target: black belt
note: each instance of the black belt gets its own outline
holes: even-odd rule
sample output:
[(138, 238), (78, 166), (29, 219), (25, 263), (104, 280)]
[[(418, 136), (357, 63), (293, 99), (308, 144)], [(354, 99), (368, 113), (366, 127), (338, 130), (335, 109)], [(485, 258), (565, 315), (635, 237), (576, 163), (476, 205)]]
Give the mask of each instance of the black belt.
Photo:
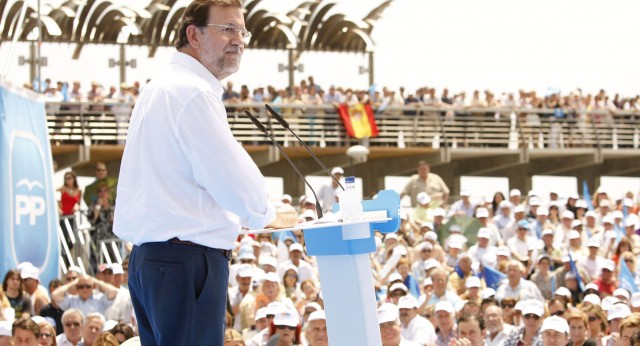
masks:
[(201, 247), (203, 248), (216, 250), (221, 252), (227, 260), (230, 259), (232, 250), (228, 250), (215, 248), (211, 248), (203, 245), (194, 243), (190, 241), (183, 241), (176, 237), (169, 239), (168, 242), (192, 246)]

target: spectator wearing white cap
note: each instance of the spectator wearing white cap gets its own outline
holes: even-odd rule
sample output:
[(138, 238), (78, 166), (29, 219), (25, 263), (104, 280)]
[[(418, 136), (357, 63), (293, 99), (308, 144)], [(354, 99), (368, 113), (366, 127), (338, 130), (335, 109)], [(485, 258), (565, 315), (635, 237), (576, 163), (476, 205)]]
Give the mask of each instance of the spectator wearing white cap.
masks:
[(281, 278), (284, 277), (284, 272), (287, 267), (291, 265), (295, 266), (298, 270), (298, 282), (300, 282), (311, 279), (313, 280), (317, 280), (317, 276), (314, 269), (311, 264), (303, 259), (304, 255), (304, 249), (301, 243), (294, 243), (289, 246), (289, 259), (281, 263), (278, 267), (278, 273)]
[(630, 213), (625, 219), (624, 224), (625, 235), (630, 242), (632, 249), (632, 253), (640, 253), (640, 236), (634, 232), (639, 228), (640, 223), (640, 219), (637, 214)]
[(599, 251), (601, 244), (597, 237), (592, 237), (587, 243), (587, 249), (588, 253), (586, 257), (579, 261), (578, 267), (582, 269), (586, 272), (592, 277), (596, 277), (599, 275), (599, 271), (603, 264), (604, 259), (599, 255)]
[(443, 180), (439, 175), (430, 172), (430, 167), (426, 161), (418, 161), (417, 174), (412, 175), (400, 194), (400, 199), (408, 195), (411, 199), (411, 206), (415, 207), (417, 204), (416, 198), (419, 192), (427, 192), (434, 202), (439, 205), (446, 205), (450, 191), (449, 189)]
[(551, 223), (548, 220), (549, 210), (545, 207), (539, 207), (536, 212), (536, 218), (530, 221), (531, 225), (530, 226), (530, 235), (537, 239), (541, 239), (542, 235), (542, 231), (546, 228), (552, 227)]
[(480, 305), (482, 301), (482, 298), (480, 292), (483, 287), (482, 283), (479, 277), (475, 276), (471, 276), (466, 279), (465, 286), (466, 290), (461, 296), (461, 298), (469, 302), (473, 302)]
[(433, 291), (429, 300), (428, 301), (428, 305), (433, 305), (441, 301), (447, 301), (453, 306), (458, 303), (461, 299), (456, 293), (448, 289), (448, 279), (449, 277), (448, 272), (441, 268), (435, 268), (431, 273), (431, 277), (433, 284)]
[(565, 346), (569, 340), (569, 326), (566, 320), (560, 317), (556, 316), (551, 316), (544, 320), (541, 329), (542, 332), (543, 346)]
[(528, 211), (526, 218), (529, 222), (533, 224), (537, 219), (537, 213), (541, 203), (540, 204), (540, 199), (535, 195), (530, 195), (527, 202), (529, 210)]
[(497, 253), (497, 247), (490, 244), (491, 232), (488, 228), (482, 227), (478, 230), (477, 237), (477, 243), (468, 248), (467, 254), (471, 259), (474, 265), (474, 268), (477, 268), (482, 261), (482, 257), (486, 254), (492, 254), (495, 256)]
[(568, 251), (571, 251), (572, 255), (577, 258), (582, 258), (587, 257), (589, 253), (587, 249), (583, 245), (581, 236), (580, 232), (575, 230), (571, 230), (568, 234), (567, 238), (569, 239)]
[(401, 332), (402, 337), (417, 344), (424, 345), (433, 343), (436, 339), (435, 331), (433, 325), (426, 318), (419, 316), (417, 310), (418, 306), (418, 302), (414, 297), (407, 295), (398, 300), (399, 317), (402, 325)]
[(629, 304), (631, 309), (633, 313), (640, 313), (640, 292), (636, 292), (631, 295), (630, 303)]
[(615, 333), (619, 333), (622, 321), (628, 317), (632, 315), (631, 311), (627, 305), (621, 302), (617, 302), (610, 307), (607, 311), (607, 318), (609, 322), (609, 326), (610, 336)]
[(603, 260), (602, 266), (600, 271), (601, 275), (593, 281), (598, 287), (598, 291), (601, 297), (614, 294), (612, 293), (616, 288), (616, 281), (614, 275), (615, 267), (615, 263), (611, 260)]
[(398, 302), (400, 298), (408, 295), (408, 289), (403, 283), (399, 282), (398, 282), (391, 285), (390, 286), (388, 290), (388, 301), (392, 303), (397, 305)]
[(509, 195), (509, 201), (511, 204), (511, 209), (514, 210), (514, 208), (520, 205), (522, 205), (522, 200), (521, 191), (518, 189), (516, 189), (515, 188), (510, 190)]
[(506, 244), (509, 248), (513, 257), (518, 260), (522, 262), (531, 264), (530, 259), (532, 248), (535, 243), (535, 239), (529, 235), (530, 225), (528, 221), (523, 219), (523, 220), (518, 221), (517, 228), (517, 232), (515, 237), (508, 239)]
[[(565, 279), (566, 274), (573, 271), (571, 267), (569, 254), (562, 257), (562, 267), (556, 269), (555, 271), (558, 287), (567, 286)], [(579, 273), (582, 282), (586, 283), (592, 281), (592, 277), (580, 267), (580, 262), (584, 259), (573, 258)]]
[(522, 300), (531, 299), (536, 299), (540, 301), (545, 300), (537, 286), (533, 283), (523, 278), (524, 270), (522, 263), (516, 260), (510, 260), (506, 267), (507, 281), (498, 287), (496, 294), (496, 299), (500, 301), (505, 298), (513, 298)]
[(310, 314), (309, 318), (307, 322), (308, 324), (306, 328), (305, 335), (306, 340), (308, 346), (328, 346), (328, 338), (325, 313), (323, 310), (317, 310)]
[(238, 285), (234, 287), (230, 287), (228, 290), (228, 297), (232, 312), (234, 316), (238, 316), (234, 320), (233, 328), (238, 331), (243, 330), (241, 323), (242, 320), (239, 315), (240, 311), (240, 305), (244, 297), (250, 294), (255, 294), (251, 289), (251, 285), (253, 273), (253, 267), (249, 264), (240, 264), (236, 269), (236, 281)]
[(39, 315), (42, 308), (51, 302), (50, 301), (45, 288), (45, 292), (42, 292), (39, 288), (40, 281), (39, 278), (39, 269), (29, 263), (28, 265), (22, 267), (20, 273), (23, 289), (28, 294), (31, 301), (31, 308), (30, 313), (32, 316)]
[(555, 247), (553, 242), (554, 236), (554, 229), (547, 228), (542, 231), (541, 237), (542, 243), (542, 247), (540, 250), (540, 254), (547, 255), (551, 260), (554, 267), (555, 268), (562, 265), (562, 250)]
[(504, 232), (508, 229), (512, 227), (515, 220), (512, 214), (512, 206), (510, 202), (505, 200), (499, 203), (498, 208), (499, 209), (495, 212), (495, 216), (492, 218), (493, 222), (500, 233), (503, 239), (506, 240), (505, 236), (510, 234)]
[(411, 264), (411, 271), (413, 275), (419, 282), (423, 281), (426, 277), (424, 262), (430, 258), (432, 258), (433, 250), (433, 243), (425, 241), (415, 246), (415, 250), (417, 251), (417, 260), (414, 260), (413, 264)]
[(401, 327), (399, 319), (399, 312), (396, 305), (388, 303), (384, 303), (377, 310), (382, 346), (413, 346), (417, 344), (402, 337), (401, 332)]
[[(317, 196), (322, 207), (323, 211), (327, 212), (332, 209), (333, 204), (337, 202), (337, 198), (336, 191), (341, 191), (339, 186), (335, 180), (331, 179), (329, 183), (322, 185), (318, 191)], [(331, 170), (331, 174), (336, 180), (340, 181), (344, 174), (344, 170), (340, 167), (335, 167)]]
[(490, 245), (495, 246), (501, 246), (504, 242), (500, 233), (489, 217), (490, 216), (489, 209), (482, 207), (476, 209), (475, 213), (475, 217), (480, 221), (482, 228), (485, 228), (489, 235)]
[(471, 201), (471, 195), (470, 191), (464, 189), (460, 191), (460, 199), (453, 203), (449, 211), (449, 218), (456, 215), (461, 216), (473, 217), (475, 212), (476, 204)]
[(258, 309), (255, 314), (255, 324), (253, 327), (243, 330), (243, 335), (246, 334), (250, 335), (250, 332), (244, 332), (250, 330), (256, 330), (255, 334), (249, 338), (244, 338), (247, 346), (262, 346), (266, 344), (269, 339), (272, 323), (277, 312), (287, 308), (279, 302), (273, 302), (266, 307)]
[(109, 266), (112, 270), (111, 284), (119, 290), (112, 305), (106, 309), (104, 316), (106, 320), (122, 321), (126, 323), (133, 323), (132, 317), (133, 315), (133, 308), (130, 293), (128, 289), (122, 286), (124, 275), (124, 270), (121, 264), (117, 263), (114, 263)]
[(514, 328), (513, 326), (506, 323), (504, 323), (504, 317), (502, 309), (496, 305), (491, 305), (484, 310), (483, 315), (485, 322), (486, 335), (485, 342), (487, 346), (503, 346), (509, 334)]
[[(420, 192), (416, 197), (416, 205), (413, 212), (412, 222), (417, 225), (419, 225), (425, 222), (433, 222), (434, 218), (433, 214), (434, 210), (430, 205), (432, 200), (430, 196), (425, 192)], [(433, 229), (433, 225), (431, 228)]]
[(522, 301), (522, 312), (524, 324), (523, 326), (515, 329), (510, 333), (503, 346), (515, 346), (521, 344), (535, 346), (542, 346), (542, 335), (541, 330), (542, 318), (544, 315), (544, 307), (542, 301), (544, 300), (529, 299)]
[(436, 326), (436, 339), (435, 346), (449, 346), (451, 341), (456, 337), (455, 320), (454, 322), (455, 314), (454, 305), (447, 301), (439, 301), (435, 306), (434, 311)]
[[(299, 345), (301, 342), (301, 328), (298, 314), (295, 310), (283, 309), (276, 313), (272, 324), (270, 328), (270, 341), (274, 335), (277, 336), (277, 346), (288, 346)], [(272, 344), (276, 346), (276, 343)]]

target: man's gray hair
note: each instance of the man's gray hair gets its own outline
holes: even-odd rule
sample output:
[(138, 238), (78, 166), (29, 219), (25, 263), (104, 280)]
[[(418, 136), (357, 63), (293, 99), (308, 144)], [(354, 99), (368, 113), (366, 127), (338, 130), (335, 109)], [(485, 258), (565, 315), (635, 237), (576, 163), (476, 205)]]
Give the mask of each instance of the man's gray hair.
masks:
[(103, 326), (106, 322), (106, 320), (105, 318), (101, 313), (97, 312), (92, 312), (94, 313), (90, 313), (84, 318), (85, 324), (88, 324), (90, 321), (95, 319), (100, 321), (102, 324)]
[(512, 266), (516, 266), (523, 274), (525, 272), (525, 268), (523, 264), (520, 261), (513, 259), (509, 261), (507, 265), (507, 268)]
[(80, 322), (84, 321), (84, 315), (80, 310), (73, 308), (65, 311), (64, 312), (61, 318), (61, 321), (64, 323), (69, 316), (77, 316), (82, 321)]

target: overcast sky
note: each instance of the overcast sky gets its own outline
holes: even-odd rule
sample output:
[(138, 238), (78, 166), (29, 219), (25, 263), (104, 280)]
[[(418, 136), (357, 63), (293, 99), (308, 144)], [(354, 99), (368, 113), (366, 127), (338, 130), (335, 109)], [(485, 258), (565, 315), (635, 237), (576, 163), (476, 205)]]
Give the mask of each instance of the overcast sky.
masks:
[[(603, 87), (610, 93), (619, 92), (625, 95), (640, 94), (640, 19), (640, 0), (581, 1), (577, 0), (394, 0), (374, 29), (373, 36), (377, 46), (375, 62), (376, 85), (396, 88), (402, 85), (411, 90), (421, 86), (435, 87), (440, 91), (444, 86), (454, 90), (490, 89), (497, 93), (514, 92), (522, 88), (543, 93), (549, 88), (560, 88), (565, 94), (578, 87), (591, 93)], [(108, 58), (118, 58), (118, 49), (114, 46), (86, 46), (79, 61), (70, 60), (74, 46), (66, 44), (46, 44), (43, 50), (50, 66), (43, 68), (43, 76), (58, 80), (81, 80), (86, 88), (91, 80), (98, 80), (106, 86), (118, 84), (118, 70), (108, 68)], [(367, 56), (354, 54), (304, 53), (300, 62), (305, 65), (305, 72), (296, 77), (296, 82), (311, 74), (323, 88), (332, 84), (358, 88), (368, 88), (368, 76), (358, 74), (358, 66), (367, 64)], [(278, 72), (278, 63), (286, 63), (285, 52), (246, 50), (240, 72), (230, 77), (234, 84), (287, 86), (287, 74)], [(169, 48), (160, 49), (155, 58), (149, 60), (146, 48), (128, 47), (128, 57), (137, 59), (138, 69), (128, 69), (128, 81), (143, 81), (154, 76), (165, 64), (173, 50)], [(382, 1), (376, 0), (338, 0), (335, 9), (355, 18), (362, 18)], [(10, 64), (9, 80), (21, 84), (28, 80), (28, 66), (18, 66), (18, 56), (28, 54), (28, 45), (20, 44)], [(293, 1), (265, 0), (259, 6), (273, 11), (288, 12)], [(9, 43), (0, 44), (0, 63), (8, 60)]]

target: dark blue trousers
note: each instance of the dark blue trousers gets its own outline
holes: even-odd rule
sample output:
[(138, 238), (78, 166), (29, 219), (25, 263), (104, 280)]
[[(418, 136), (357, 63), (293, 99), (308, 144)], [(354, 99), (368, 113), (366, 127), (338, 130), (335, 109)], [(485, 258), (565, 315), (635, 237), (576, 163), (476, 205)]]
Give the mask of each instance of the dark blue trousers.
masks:
[(136, 316), (142, 345), (147, 346), (211, 345), (223, 345), (226, 317), (226, 309), (228, 278), (229, 273), (228, 260), (221, 250), (170, 242), (145, 243), (140, 246), (134, 246), (130, 258), (128, 282), (132, 301)]

